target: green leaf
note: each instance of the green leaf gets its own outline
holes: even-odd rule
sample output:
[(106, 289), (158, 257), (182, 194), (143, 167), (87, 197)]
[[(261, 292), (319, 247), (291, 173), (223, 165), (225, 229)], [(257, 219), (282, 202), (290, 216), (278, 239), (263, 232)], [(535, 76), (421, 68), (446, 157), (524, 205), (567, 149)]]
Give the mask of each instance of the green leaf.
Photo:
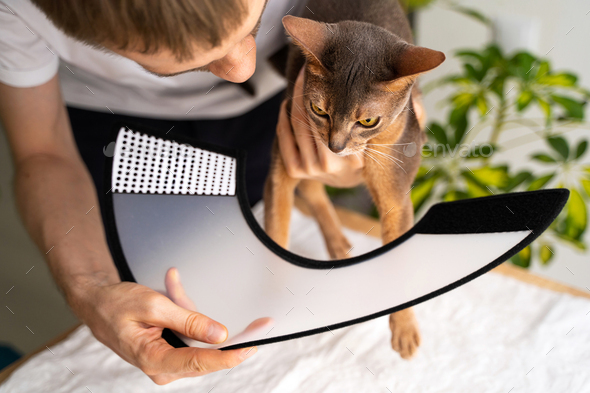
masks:
[(451, 9), (457, 12), (465, 15), (469, 17), (473, 18), (482, 23), (488, 26), (491, 26), (492, 24), (491, 20), (477, 10), (470, 8), (456, 5), (451, 7)]
[(510, 179), (507, 184), (503, 187), (502, 188), (503, 191), (508, 192), (512, 191), (514, 189), (524, 182), (530, 179), (532, 175), (530, 172), (526, 171), (522, 171), (516, 175), (510, 178)]
[(553, 257), (554, 255), (553, 250), (551, 250), (547, 244), (541, 244), (539, 250), (539, 255), (541, 262), (543, 265), (547, 265)]
[(480, 63), (484, 62), (482, 54), (476, 51), (470, 50), (460, 50), (455, 53), (455, 57), (472, 58), (477, 59)]
[(511, 72), (516, 76), (523, 80), (527, 81), (533, 78), (536, 73), (533, 70), (535, 63), (537, 59), (529, 53), (525, 52), (519, 52), (514, 55), (509, 61), (510, 67), (512, 70)]
[(575, 239), (572, 238), (567, 235), (566, 235), (559, 233), (555, 233), (556, 236), (560, 239), (572, 245), (578, 249), (582, 251), (584, 251), (587, 249), (586, 245), (582, 241)]
[(486, 157), (488, 157), (492, 155), (497, 149), (497, 145), (485, 144), (483, 145), (479, 146), (478, 145), (480, 154)]
[(552, 86), (570, 87), (575, 85), (577, 81), (577, 77), (575, 75), (567, 73), (559, 73), (555, 74), (541, 76), (537, 79), (537, 83)]
[(539, 81), (539, 79), (549, 73), (550, 69), (550, 65), (548, 61), (541, 61), (539, 64), (539, 66), (537, 72), (537, 81)]
[(580, 102), (567, 97), (552, 94), (551, 97), (554, 102), (561, 106), (565, 109), (567, 113), (567, 117), (579, 120), (584, 120), (584, 110), (585, 102)]
[(452, 104), (458, 108), (465, 108), (471, 106), (474, 101), (476, 97), (473, 93), (464, 92), (462, 93), (457, 94), (451, 98)]
[(546, 154), (540, 153), (532, 156), (531, 155), (531, 159), (545, 163), (556, 163), (557, 161), (555, 159), (548, 155)]
[(485, 186), (491, 186), (499, 188), (505, 187), (508, 183), (509, 179), (506, 167), (490, 167), (486, 166), (481, 168), (473, 169), (466, 173), (467, 175), (471, 175), (480, 185)]
[(456, 108), (449, 114), (449, 123), (451, 127), (455, 129), (454, 134), (454, 144), (450, 147), (455, 147), (456, 144), (460, 143), (466, 131), (468, 123), (467, 116), (467, 109), (462, 109)]
[(446, 145), (448, 142), (446, 132), (439, 123), (433, 122), (433, 123), (426, 127), (429, 132), (435, 139), (438, 143)]
[(538, 96), (535, 96), (536, 100), (541, 108), (547, 119), (550, 118), (551, 118), (551, 112), (552, 114), (551, 105), (547, 101), (542, 98)]
[(586, 179), (581, 179), (581, 183), (583, 187), (583, 188), (588, 196), (590, 197), (590, 180)]
[(427, 6), (435, 0), (402, 0), (401, 2), (404, 7), (406, 8), (407, 12), (411, 12), (418, 9), (423, 8)]
[(471, 198), (487, 196), (491, 195), (491, 191), (481, 185), (470, 176), (468, 172), (466, 174), (464, 171), (463, 175), (467, 185), (467, 193), (469, 196)]
[(495, 94), (503, 99), (506, 94), (504, 91), (505, 81), (505, 77), (502, 75), (498, 75), (500, 76), (495, 77), (489, 85), (489, 89), (495, 93)]
[(554, 173), (547, 175), (536, 179), (530, 183), (529, 187), (526, 189), (529, 191), (537, 190), (542, 188), (554, 177)]
[(469, 198), (469, 196), (466, 192), (458, 190), (451, 190), (444, 194), (443, 198), (442, 198), (445, 202), (458, 200), (465, 199)]
[[(432, 172), (429, 167), (428, 169), (427, 167), (423, 165), (421, 166), (420, 166), (416, 175), (416, 180), (420, 180), (428, 173)], [(436, 172), (436, 169), (435, 170)]]
[(423, 205), (428, 199), (431, 195), (434, 186), (439, 175), (434, 175), (413, 187), (411, 193), (411, 199), (414, 207), (414, 211), (417, 212)]
[(532, 92), (528, 90), (523, 90), (520, 94), (517, 100), (517, 109), (518, 111), (522, 111), (530, 104), (534, 97), (534, 96)]
[(475, 68), (472, 64), (466, 63), (464, 63), (463, 66), (465, 70), (467, 75), (472, 79), (477, 80), (475, 81), (479, 82), (482, 80), (485, 73), (477, 70)]
[(586, 140), (582, 140), (578, 145), (576, 149), (576, 153), (575, 158), (576, 159), (580, 158), (586, 151), (588, 146), (588, 142)]
[(587, 210), (586, 205), (581, 195), (576, 189), (572, 188), (570, 191), (570, 196), (566, 205), (567, 209), (566, 224), (566, 234), (575, 239), (579, 239), (586, 229), (587, 223)]
[(547, 138), (547, 141), (553, 149), (559, 153), (563, 158), (566, 161), (569, 156), (569, 147), (567, 142), (564, 138), (559, 136), (554, 136), (556, 137), (551, 137)]
[(487, 114), (488, 110), (488, 107), (487, 102), (483, 94), (481, 94), (477, 96), (476, 100), (476, 104), (482, 116)]
[(511, 262), (516, 265), (524, 268), (528, 268), (530, 266), (531, 254), (531, 246), (529, 245), (515, 255), (511, 258)]

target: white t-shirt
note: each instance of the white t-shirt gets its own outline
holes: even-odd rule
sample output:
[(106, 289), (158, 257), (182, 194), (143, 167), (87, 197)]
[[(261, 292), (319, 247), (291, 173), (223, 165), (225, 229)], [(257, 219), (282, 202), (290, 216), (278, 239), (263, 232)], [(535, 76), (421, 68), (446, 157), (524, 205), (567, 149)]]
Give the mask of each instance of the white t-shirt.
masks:
[(53, 25), (39, 9), (29, 0), (0, 0), (0, 82), (17, 87), (30, 87), (40, 85), (50, 80), (58, 71), (65, 102), (72, 106), (104, 112), (170, 119), (211, 119), (232, 117), (247, 112), (285, 87), (285, 82), (272, 68), (266, 59), (288, 41), (280, 19), (287, 14), (296, 15), (304, 4), (304, 0), (269, 0), (261, 21), (261, 25), (257, 38), (257, 70), (250, 80), (257, 94), (252, 98), (239, 86), (205, 72), (196, 72), (161, 78), (151, 74), (130, 59), (114, 54), (109, 54), (86, 45), (67, 36)]

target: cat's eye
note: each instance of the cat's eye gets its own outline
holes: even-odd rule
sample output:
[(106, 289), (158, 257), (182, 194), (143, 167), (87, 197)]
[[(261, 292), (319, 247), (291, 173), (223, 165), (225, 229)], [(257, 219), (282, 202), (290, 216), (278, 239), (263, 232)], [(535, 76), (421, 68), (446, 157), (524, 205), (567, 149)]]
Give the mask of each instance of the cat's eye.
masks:
[(377, 124), (379, 117), (373, 117), (371, 118), (370, 118), (359, 120), (359, 122), (362, 126), (367, 127), (371, 127)]
[(327, 114), (327, 112), (326, 112), (315, 104), (316, 103), (311, 102), (311, 105), (312, 109), (317, 115), (322, 116), (326, 116)]

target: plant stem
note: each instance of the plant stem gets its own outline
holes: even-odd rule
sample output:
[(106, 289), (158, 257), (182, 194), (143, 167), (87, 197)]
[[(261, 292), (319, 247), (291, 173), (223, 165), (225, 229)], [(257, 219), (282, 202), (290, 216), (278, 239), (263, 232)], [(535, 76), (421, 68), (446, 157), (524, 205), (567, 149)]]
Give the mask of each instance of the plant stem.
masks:
[(490, 140), (490, 144), (496, 146), (501, 132), (503, 127), (507, 108), (506, 101), (505, 99), (500, 99), (500, 106), (498, 110), (498, 113), (494, 122), (492, 133)]

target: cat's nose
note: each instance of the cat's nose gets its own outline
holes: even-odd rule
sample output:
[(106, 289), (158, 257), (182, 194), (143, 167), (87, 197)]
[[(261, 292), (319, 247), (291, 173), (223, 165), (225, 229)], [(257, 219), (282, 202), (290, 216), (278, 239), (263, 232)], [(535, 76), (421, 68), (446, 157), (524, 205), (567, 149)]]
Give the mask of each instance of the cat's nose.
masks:
[(346, 143), (344, 142), (340, 142), (332, 140), (329, 143), (329, 147), (331, 151), (337, 154), (343, 151), (346, 147)]

